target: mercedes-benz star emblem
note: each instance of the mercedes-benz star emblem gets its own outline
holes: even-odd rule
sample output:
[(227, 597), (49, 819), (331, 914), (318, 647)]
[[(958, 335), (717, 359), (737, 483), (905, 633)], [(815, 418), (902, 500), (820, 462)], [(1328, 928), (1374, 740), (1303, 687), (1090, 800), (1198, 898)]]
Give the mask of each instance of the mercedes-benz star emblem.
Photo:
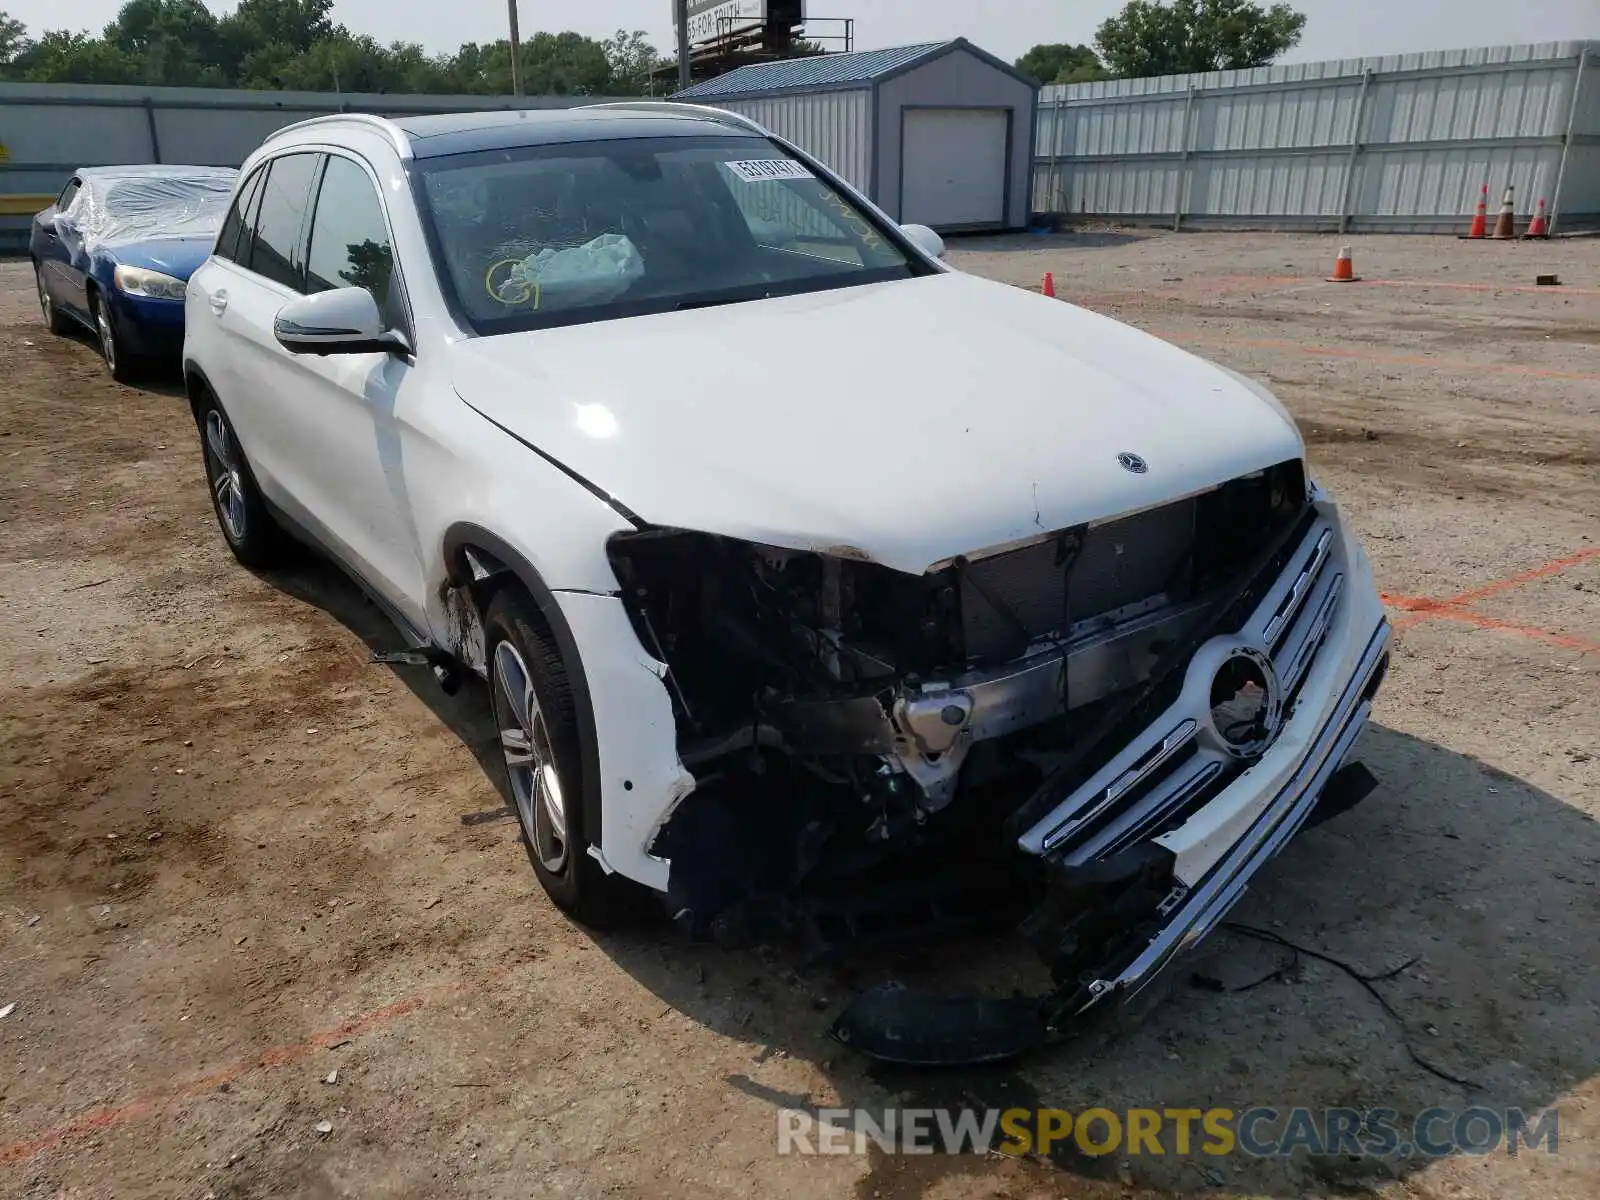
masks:
[(1134, 474), (1145, 474), (1148, 470), (1148, 465), (1145, 459), (1137, 454), (1130, 452), (1120, 452), (1117, 457), (1117, 461), (1122, 468)]

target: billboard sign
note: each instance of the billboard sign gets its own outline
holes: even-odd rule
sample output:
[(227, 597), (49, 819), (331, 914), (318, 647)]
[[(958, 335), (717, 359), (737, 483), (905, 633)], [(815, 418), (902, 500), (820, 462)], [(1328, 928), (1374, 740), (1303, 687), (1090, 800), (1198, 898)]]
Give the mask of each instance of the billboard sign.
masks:
[[(769, 0), (687, 0), (689, 43), (694, 46), (702, 45), (737, 32), (765, 25), (768, 16)], [(675, 31), (677, 5), (674, 4), (673, 24)]]

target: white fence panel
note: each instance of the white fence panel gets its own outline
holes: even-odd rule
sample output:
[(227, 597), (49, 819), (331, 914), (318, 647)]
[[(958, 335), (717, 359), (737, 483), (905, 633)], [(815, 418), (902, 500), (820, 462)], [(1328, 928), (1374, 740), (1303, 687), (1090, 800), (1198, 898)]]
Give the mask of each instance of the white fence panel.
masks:
[(1045, 88), (1040, 97), (1034, 191), (1035, 210), (1072, 217), (1198, 225), (1457, 232), (1487, 185), (1496, 208), (1508, 183), (1515, 187), (1517, 214), (1526, 219), (1542, 198), (1566, 229), (1600, 225), (1600, 42), (1495, 47)]

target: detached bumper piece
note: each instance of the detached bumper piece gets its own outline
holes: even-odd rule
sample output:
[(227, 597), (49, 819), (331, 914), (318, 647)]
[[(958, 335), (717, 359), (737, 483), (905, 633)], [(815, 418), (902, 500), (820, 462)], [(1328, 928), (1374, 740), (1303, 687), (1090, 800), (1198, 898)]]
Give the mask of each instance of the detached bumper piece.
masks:
[(1390, 632), (1385, 622), (1374, 634), (1323, 730), (1294, 773), (1248, 831), (1197, 886), (1187, 889), (1175, 883), (1171, 855), (1149, 842), (1103, 860), (1075, 866), (1052, 862), (1049, 898), (1024, 924), (1023, 934), (1051, 966), (1058, 988), (1043, 996), (1005, 999), (934, 997), (894, 986), (864, 992), (837, 1020), (832, 1033), (840, 1042), (882, 1061), (921, 1066), (963, 1065), (1011, 1058), (1041, 1046), (1110, 997), (1129, 998), (1150, 984), (1174, 959), (1198, 944), (1242, 897), (1252, 877), (1301, 830), (1349, 810), (1372, 792), (1377, 782), (1364, 765), (1346, 761), (1367, 719), (1386, 670)]

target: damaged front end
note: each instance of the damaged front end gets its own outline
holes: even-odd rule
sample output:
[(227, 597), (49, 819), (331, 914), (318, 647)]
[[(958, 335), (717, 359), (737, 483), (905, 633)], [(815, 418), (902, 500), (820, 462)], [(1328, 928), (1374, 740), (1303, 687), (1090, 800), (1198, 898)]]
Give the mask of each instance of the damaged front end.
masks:
[[(1155, 509), (945, 561), (917, 577), (857, 558), (781, 549), (685, 531), (653, 529), (615, 536), (608, 548), (638, 640), (667, 667), (682, 760), (698, 784), (658, 828), (650, 853), (670, 862), (669, 903), (698, 936), (797, 934), (816, 955), (1002, 921), (1016, 923), (1049, 964), (1059, 988), (1041, 1022), (1088, 1007), (1159, 937), (1194, 887), (1163, 837), (1182, 826), (1258, 760), (1294, 709), (1344, 588), (1333, 562), (1334, 528), (1312, 502), (1301, 462), (1291, 461)], [(902, 1011), (879, 996), (874, 1011)]]

